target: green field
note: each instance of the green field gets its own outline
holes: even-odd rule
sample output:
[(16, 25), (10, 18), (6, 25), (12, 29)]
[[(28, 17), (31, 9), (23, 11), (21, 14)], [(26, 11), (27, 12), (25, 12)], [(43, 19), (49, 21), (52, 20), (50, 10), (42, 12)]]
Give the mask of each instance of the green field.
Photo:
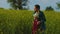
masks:
[[(33, 11), (23, 10), (6, 10), (0, 9), (0, 34), (31, 34), (32, 30), (32, 26), (33, 18)], [(45, 34), (60, 34), (60, 12), (48, 11), (44, 11), (45, 17), (46, 15), (46, 21), (47, 19), (46, 24), (46, 29)]]

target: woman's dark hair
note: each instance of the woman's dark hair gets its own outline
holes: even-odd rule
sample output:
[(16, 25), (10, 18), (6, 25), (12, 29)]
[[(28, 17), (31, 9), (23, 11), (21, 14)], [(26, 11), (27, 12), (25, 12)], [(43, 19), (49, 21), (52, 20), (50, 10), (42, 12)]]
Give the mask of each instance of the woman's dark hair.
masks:
[(38, 9), (40, 9), (40, 5), (39, 6), (38, 4), (34, 6)]

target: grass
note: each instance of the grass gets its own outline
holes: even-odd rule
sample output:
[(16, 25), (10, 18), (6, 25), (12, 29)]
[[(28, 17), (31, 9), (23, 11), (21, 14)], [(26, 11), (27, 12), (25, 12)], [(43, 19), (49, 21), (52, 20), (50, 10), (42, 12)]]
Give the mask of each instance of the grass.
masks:
[[(0, 34), (31, 34), (32, 30), (32, 26), (33, 18), (33, 11), (23, 10), (4, 10), (0, 9)], [(46, 29), (45, 33), (48, 34), (60, 34), (60, 12), (48, 11), (44, 11), (44, 13), (46, 17), (47, 21), (46, 22)]]

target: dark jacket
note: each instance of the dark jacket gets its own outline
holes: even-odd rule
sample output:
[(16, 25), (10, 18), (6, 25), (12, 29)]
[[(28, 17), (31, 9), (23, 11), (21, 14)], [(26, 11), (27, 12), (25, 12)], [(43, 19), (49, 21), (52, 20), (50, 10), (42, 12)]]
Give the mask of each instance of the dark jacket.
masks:
[(44, 14), (41, 10), (39, 13), (39, 17), (38, 20), (44, 22), (46, 21), (46, 19)]

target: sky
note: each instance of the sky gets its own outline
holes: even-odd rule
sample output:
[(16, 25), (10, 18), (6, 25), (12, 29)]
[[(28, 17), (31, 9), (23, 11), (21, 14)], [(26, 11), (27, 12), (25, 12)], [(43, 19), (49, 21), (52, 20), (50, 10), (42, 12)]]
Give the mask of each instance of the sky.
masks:
[(8, 2), (6, 1), (8, 0), (0, 0), (0, 7), (3, 8), (10, 8), (10, 6)]
[[(39, 4), (41, 6), (41, 10), (43, 10), (48, 6), (52, 6), (55, 10), (57, 6), (56, 3), (60, 1), (60, 0), (29, 0), (28, 7), (29, 5), (30, 10), (33, 10), (34, 9), (34, 5), (37, 4)], [(10, 6), (8, 2), (6, 1), (8, 0), (0, 0), (0, 7), (7, 8), (7, 9), (11, 7)]]

